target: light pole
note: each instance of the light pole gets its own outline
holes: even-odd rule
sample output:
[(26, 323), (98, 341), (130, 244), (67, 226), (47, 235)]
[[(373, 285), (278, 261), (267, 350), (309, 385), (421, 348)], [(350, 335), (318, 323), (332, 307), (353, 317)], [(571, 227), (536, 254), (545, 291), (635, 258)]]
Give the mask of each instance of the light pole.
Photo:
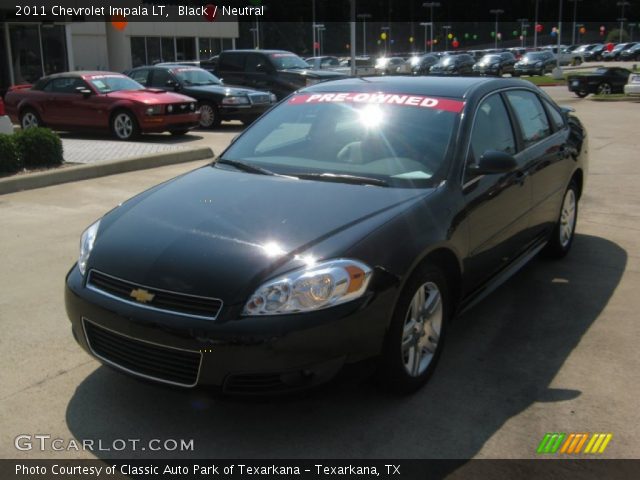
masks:
[(623, 24), (626, 19), (624, 17), (624, 10), (625, 6), (629, 6), (630, 2), (626, 0), (622, 0), (624, 1), (618, 1), (616, 5), (621, 7), (621, 14), (619, 19), (620, 23), (620, 29), (619, 42), (622, 43)]
[[(427, 51), (427, 27), (431, 27), (432, 29), (432, 23), (428, 22), (422, 22), (421, 21), (420, 26), (424, 26), (424, 48), (425, 54)], [(433, 51), (433, 47), (431, 45), (431, 51)]]
[(561, 40), (562, 24), (562, 20), (563, 0), (559, 0), (559, 13), (557, 33), (557, 45), (556, 64), (556, 68), (553, 73), (555, 79), (562, 79), (562, 71), (560, 67), (560, 50)]
[(572, 39), (572, 45), (575, 45), (576, 43), (575, 39), (576, 35), (576, 28), (577, 8), (577, 3), (583, 0), (570, 0), (568, 1), (573, 2), (574, 6), (573, 7), (573, 18)]
[(315, 0), (312, 0), (312, 52), (313, 52), (312, 56), (316, 57), (316, 45), (317, 41), (316, 32), (316, 17)]
[(535, 9), (534, 30), (534, 48), (537, 48), (537, 43), (538, 29), (537, 31), (538, 22), (539, 0), (535, 0)]
[(529, 25), (525, 23), (528, 22), (528, 18), (520, 18), (516, 20), (521, 23), (521, 28), (520, 32), (522, 38), (521, 45), (524, 49), (525, 44), (526, 30), (524, 29), (529, 27)]
[(630, 36), (629, 41), (632, 42), (633, 42), (633, 29), (639, 24), (635, 23), (629, 23), (627, 24), (630, 30)]
[(448, 51), (448, 33), (449, 31), (452, 27), (449, 25), (444, 25), (446, 26), (442, 26), (442, 29), (446, 32), (444, 33), (445, 41), (445, 51)]
[(358, 14), (357, 17), (358, 18), (362, 20), (363, 27), (363, 56), (366, 56), (366, 20), (367, 18), (371, 18), (371, 14), (365, 13), (361, 13), (363, 14)]
[(318, 49), (318, 56), (322, 56), (323, 46), (323, 31), (326, 30), (325, 25), (323, 24), (319, 24), (315, 25), (316, 30), (317, 28), (316, 40), (319, 46)]
[(494, 30), (495, 36), (495, 48), (497, 51), (498, 45), (498, 19), (500, 14), (504, 13), (504, 10), (500, 9), (492, 9), (491, 8), (490, 13), (495, 15), (495, 32)]
[(583, 26), (584, 28), (584, 24), (580, 23), (576, 25), (578, 33), (577, 38), (577, 43), (580, 44), (581, 42), (581, 35), (580, 30)]
[[(433, 34), (434, 30), (433, 25), (433, 12), (434, 8), (437, 8), (441, 6), (441, 2), (425, 2), (424, 4), (423, 2), (423, 7), (430, 8), (430, 28), (431, 26), (430, 35), (430, 51), (433, 52)], [(426, 49), (425, 47), (425, 51), (426, 53)]]

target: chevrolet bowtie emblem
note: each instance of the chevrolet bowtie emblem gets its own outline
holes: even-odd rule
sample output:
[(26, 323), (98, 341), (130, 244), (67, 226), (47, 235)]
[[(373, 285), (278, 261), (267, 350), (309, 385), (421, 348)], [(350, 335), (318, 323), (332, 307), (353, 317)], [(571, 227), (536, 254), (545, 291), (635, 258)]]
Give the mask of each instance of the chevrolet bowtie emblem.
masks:
[(131, 291), (130, 296), (139, 302), (144, 304), (153, 300), (156, 294), (153, 294), (144, 289), (136, 288)]

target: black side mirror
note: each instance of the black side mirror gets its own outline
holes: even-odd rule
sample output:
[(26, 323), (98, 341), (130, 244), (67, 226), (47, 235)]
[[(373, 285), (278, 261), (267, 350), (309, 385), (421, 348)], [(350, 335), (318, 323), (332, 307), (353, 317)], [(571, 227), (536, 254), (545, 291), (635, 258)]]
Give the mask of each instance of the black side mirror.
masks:
[(517, 163), (514, 157), (504, 152), (492, 150), (488, 150), (481, 156), (476, 165), (474, 165), (469, 168), (470, 172), (476, 175), (495, 174), (507, 173), (512, 171), (517, 168)]
[(166, 81), (166, 84), (167, 88), (172, 89), (175, 91), (179, 91), (180, 89), (181, 88), (179, 83), (171, 79), (170, 79)]

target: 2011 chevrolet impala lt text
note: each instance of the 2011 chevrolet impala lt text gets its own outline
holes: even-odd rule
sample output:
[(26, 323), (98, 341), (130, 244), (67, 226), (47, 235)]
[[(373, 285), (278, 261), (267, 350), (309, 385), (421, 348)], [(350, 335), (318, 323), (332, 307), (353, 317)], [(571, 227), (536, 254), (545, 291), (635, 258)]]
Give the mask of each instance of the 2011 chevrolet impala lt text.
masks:
[(83, 232), (79, 259), (66, 278), (66, 306), (76, 340), (87, 351), (106, 364), (136, 376), (178, 386), (214, 385), (231, 394), (253, 394), (294, 390), (328, 381), (345, 365), (375, 359), (379, 382), (394, 391), (411, 392), (422, 386), (434, 371), (453, 316), (477, 302), (539, 252), (562, 258), (571, 247), (588, 164), (587, 135), (579, 120), (530, 83), (515, 79), (372, 77), (340, 80), (318, 84), (292, 94), (246, 130), (213, 163), (143, 192), (106, 214)]

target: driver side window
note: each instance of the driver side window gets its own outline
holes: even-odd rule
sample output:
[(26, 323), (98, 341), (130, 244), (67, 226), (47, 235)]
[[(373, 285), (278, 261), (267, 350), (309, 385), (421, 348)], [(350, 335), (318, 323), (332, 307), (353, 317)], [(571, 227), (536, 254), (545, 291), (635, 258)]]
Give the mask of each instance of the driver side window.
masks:
[(483, 101), (476, 112), (471, 137), (470, 154), (467, 164), (473, 164), (488, 150), (495, 150), (507, 153), (513, 156), (516, 152), (516, 146), (514, 134), (507, 110), (501, 97), (499, 94), (494, 94)]

